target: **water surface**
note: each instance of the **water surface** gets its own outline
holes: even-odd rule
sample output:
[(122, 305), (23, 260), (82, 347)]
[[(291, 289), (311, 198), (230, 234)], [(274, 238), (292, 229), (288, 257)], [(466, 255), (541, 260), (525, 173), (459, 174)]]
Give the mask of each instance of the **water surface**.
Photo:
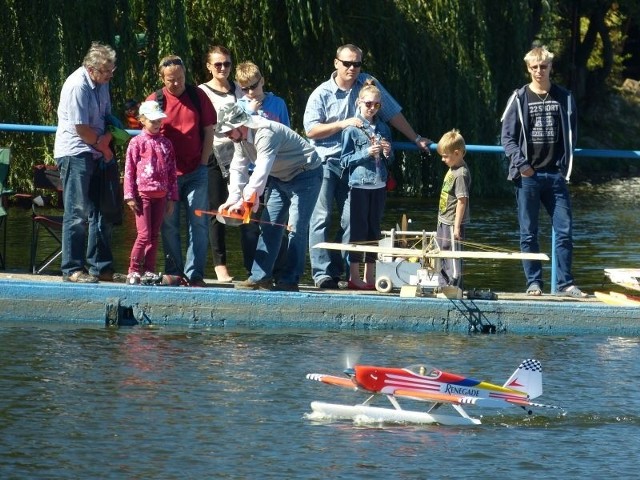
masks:
[[(511, 478), (524, 475), (537, 478), (635, 476), (639, 467), (640, 427), (637, 362), (640, 346), (638, 338), (420, 334), (353, 332), (190, 331), (136, 328), (128, 329), (38, 328), (4, 325), (0, 327), (0, 477), (8, 479), (134, 478), (138, 479), (219, 478)], [(543, 362), (545, 391), (539, 401), (565, 406), (566, 415), (544, 410), (528, 418), (521, 409), (469, 411), (482, 416), (483, 426), (460, 427), (358, 424), (348, 421), (311, 421), (305, 418), (312, 400), (351, 404), (365, 400), (359, 393), (306, 380), (306, 372), (341, 373), (347, 354), (363, 363), (399, 366), (421, 363), (499, 383), (504, 382), (522, 359), (532, 357)]]

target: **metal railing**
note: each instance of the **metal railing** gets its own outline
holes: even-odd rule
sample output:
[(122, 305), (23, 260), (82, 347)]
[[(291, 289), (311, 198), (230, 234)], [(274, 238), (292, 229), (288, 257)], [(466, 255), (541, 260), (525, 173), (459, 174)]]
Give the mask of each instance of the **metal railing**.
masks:
[[(640, 150), (587, 149), (577, 148), (574, 151), (574, 156), (578, 157), (599, 158), (607, 158), (640, 159)], [(43, 133), (48, 134), (55, 133), (58, 127), (54, 126), (27, 125), (15, 124), (4, 124), (0, 123), (0, 131), (27, 133)], [(557, 263), (555, 247), (555, 231), (552, 227), (552, 236), (551, 243), (552, 247), (551, 258), (551, 293), (557, 293)], [(485, 145), (466, 145), (467, 152), (472, 152), (496, 154), (504, 155), (504, 150), (501, 146)], [(406, 142), (393, 142), (393, 146), (394, 150), (400, 150), (415, 151), (419, 149), (414, 143)], [(137, 135), (141, 130), (125, 130), (132, 135)], [(431, 144), (430, 150), (435, 151), (436, 144)]]

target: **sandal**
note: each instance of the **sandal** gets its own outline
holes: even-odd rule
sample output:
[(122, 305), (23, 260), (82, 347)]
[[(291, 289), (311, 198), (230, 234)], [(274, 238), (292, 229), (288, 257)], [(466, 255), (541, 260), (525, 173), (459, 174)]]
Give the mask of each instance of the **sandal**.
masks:
[(556, 293), (557, 296), (563, 296), (575, 298), (585, 298), (589, 296), (589, 295), (581, 291), (577, 286), (573, 285), (571, 285), (565, 289)]
[(526, 294), (530, 296), (541, 296), (542, 294), (542, 290), (540, 284), (536, 282), (534, 282), (526, 289)]

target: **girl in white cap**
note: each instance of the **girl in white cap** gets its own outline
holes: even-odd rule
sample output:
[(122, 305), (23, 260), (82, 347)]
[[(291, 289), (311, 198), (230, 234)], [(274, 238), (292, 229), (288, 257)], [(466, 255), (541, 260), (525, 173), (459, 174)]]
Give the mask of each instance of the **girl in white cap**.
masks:
[(176, 158), (172, 143), (160, 133), (161, 122), (166, 116), (157, 101), (145, 101), (139, 107), (139, 119), (143, 127), (141, 134), (131, 140), (127, 149), (124, 179), (124, 199), (135, 215), (137, 236), (131, 252), (127, 283), (131, 284), (146, 283), (157, 283), (159, 278), (155, 271), (159, 231), (166, 213), (171, 214), (174, 207), (174, 201), (178, 200), (178, 190), (176, 172)]

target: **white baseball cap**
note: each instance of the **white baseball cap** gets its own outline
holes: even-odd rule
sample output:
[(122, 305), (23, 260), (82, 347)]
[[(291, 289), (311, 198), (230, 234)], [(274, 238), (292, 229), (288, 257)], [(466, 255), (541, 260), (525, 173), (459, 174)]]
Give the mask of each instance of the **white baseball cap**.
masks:
[(168, 117), (162, 110), (158, 102), (153, 100), (149, 101), (142, 102), (139, 108), (139, 115), (143, 115), (149, 120), (155, 120)]

